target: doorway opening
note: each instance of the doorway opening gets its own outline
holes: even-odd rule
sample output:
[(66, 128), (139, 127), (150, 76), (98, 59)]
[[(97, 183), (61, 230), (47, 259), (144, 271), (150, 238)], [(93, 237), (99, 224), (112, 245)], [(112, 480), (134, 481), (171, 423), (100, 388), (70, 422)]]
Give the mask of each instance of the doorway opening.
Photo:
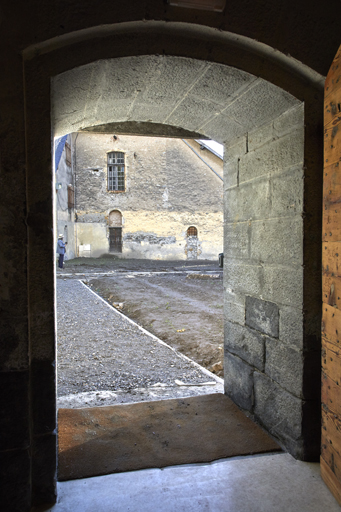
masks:
[[(198, 63), (189, 90), (200, 96), (206, 111), (193, 108), (183, 109), (187, 94), (174, 105), (174, 97), (165, 102), (163, 96), (153, 118), (151, 106), (144, 103), (153, 85), (157, 90), (159, 84), (143, 74), (147, 89), (141, 96), (140, 110), (136, 110), (137, 123), (143, 122), (146, 131), (154, 129), (161, 109), (167, 110), (158, 125), (177, 127), (181, 129), (224, 140), (228, 153), (225, 163), (225, 266), (228, 270), (225, 293), (225, 362), (228, 368), (225, 378), (225, 390), (240, 406), (256, 415), (265, 426), (285, 441), (289, 436), (298, 451), (302, 448), (301, 440), (280, 421), (278, 415), (287, 418), (287, 410), (278, 410), (275, 404), (283, 389), (287, 402), (283, 399), (279, 403), (296, 403), (299, 410), (303, 405), (301, 389), (304, 375), (297, 371), (294, 380), (288, 378), (291, 361), (303, 361), (303, 331), (296, 332), (294, 341), (290, 326), (295, 321), (303, 325), (302, 299), (303, 295), (303, 258), (303, 226), (304, 126), (304, 105), (290, 94), (262, 80), (234, 69), (218, 69), (221, 73), (234, 78), (232, 90), (228, 95), (225, 86), (207, 96), (208, 84), (217, 83), (211, 78), (217, 70), (213, 64)], [(95, 104), (93, 113), (91, 108), (87, 109), (87, 118), (78, 125), (84, 131), (90, 131), (96, 122), (96, 130), (116, 132), (115, 105), (111, 111), (111, 120), (105, 115), (109, 110)], [(82, 75), (82, 70), (72, 70), (72, 78), (79, 83), (95, 76), (102, 63), (93, 63), (93, 72)], [(246, 109), (249, 115), (241, 116), (246, 104), (259, 106), (264, 99), (268, 109)], [(60, 74), (55, 81), (56, 90), (71, 83)], [(151, 65), (154, 57), (139, 57), (136, 61), (145, 72), (146, 59)], [(136, 129), (129, 116), (120, 126), (121, 130)], [(186, 67), (185, 59), (169, 58), (167, 64)], [(63, 132), (66, 115), (56, 116), (56, 125)], [(108, 70), (111, 65), (129, 66), (129, 59), (106, 63)], [(171, 211), (168, 189), (162, 195), (164, 205)], [(202, 82), (205, 92), (199, 91), (199, 77)], [(274, 407), (269, 407), (264, 398), (272, 400)], [(63, 93), (63, 110), (67, 107)], [(234, 121), (226, 123), (225, 115)], [(200, 190), (193, 189), (193, 194), (200, 194)], [(271, 353), (273, 364), (268, 364)], [(176, 76), (189, 76), (178, 72)], [(162, 56), (161, 66), (166, 63)], [(291, 293), (294, 282), (295, 294)], [(268, 415), (272, 409), (276, 414)], [(139, 74), (138, 66), (133, 69)], [(190, 98), (197, 105), (196, 98)]]
[(112, 210), (109, 215), (109, 249), (110, 253), (122, 253), (122, 214), (117, 210)]

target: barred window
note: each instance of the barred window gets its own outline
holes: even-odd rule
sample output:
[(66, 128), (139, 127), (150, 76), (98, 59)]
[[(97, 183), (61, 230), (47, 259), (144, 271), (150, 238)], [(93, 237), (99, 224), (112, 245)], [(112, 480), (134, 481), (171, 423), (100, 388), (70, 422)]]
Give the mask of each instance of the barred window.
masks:
[(108, 161), (108, 191), (125, 191), (125, 172), (124, 157), (124, 153), (120, 152), (112, 152), (107, 155)]
[(193, 226), (192, 226), (187, 229), (187, 235), (188, 237), (193, 236), (197, 236), (197, 228)]

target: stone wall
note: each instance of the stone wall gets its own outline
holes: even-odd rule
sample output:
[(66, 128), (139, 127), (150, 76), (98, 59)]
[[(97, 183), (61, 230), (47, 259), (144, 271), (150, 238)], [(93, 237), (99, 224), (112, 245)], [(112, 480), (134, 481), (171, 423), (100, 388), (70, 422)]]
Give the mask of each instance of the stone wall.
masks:
[[(196, 256), (203, 259), (217, 259), (223, 247), (223, 183), (205, 163), (189, 148), (188, 143), (222, 177), (222, 161), (208, 150), (201, 151), (199, 144), (192, 140), (185, 144), (183, 140), (155, 137), (114, 136), (105, 134), (78, 133), (73, 136), (76, 162), (76, 198), (77, 220), (75, 227), (75, 236), (79, 255), (79, 246), (90, 246), (89, 256), (97, 257), (109, 251), (109, 215), (112, 210), (118, 210), (122, 215), (122, 256), (128, 258), (172, 259), (185, 259), (193, 257), (193, 248), (188, 246), (187, 228), (194, 225), (198, 231), (198, 245)], [(107, 155), (108, 151), (121, 151), (125, 153), (125, 169), (126, 179), (124, 192), (108, 192), (107, 187)]]
[(254, 414), (256, 418), (296, 456), (304, 457), (302, 418), (310, 407), (309, 400), (313, 398), (315, 388), (303, 389), (304, 373), (309, 365), (308, 357), (304, 351), (303, 314), (303, 227), (304, 205), (304, 104), (291, 109), (273, 121), (239, 139), (225, 150), (225, 257), (224, 264), (225, 308), (225, 389), (238, 405)]

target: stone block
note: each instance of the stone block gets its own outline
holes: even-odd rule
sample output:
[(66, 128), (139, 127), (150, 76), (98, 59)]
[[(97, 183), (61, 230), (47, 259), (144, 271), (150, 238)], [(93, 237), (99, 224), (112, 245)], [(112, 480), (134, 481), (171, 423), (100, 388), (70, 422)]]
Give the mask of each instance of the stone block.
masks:
[(264, 370), (264, 356), (265, 350), (264, 348), (265, 344), (264, 337), (258, 332), (248, 328), (248, 327), (231, 322), (225, 322), (225, 349), (233, 354), (238, 356), (251, 365), (262, 371)]
[(224, 316), (225, 322), (230, 321), (236, 322), (242, 325), (244, 324), (245, 318), (245, 305), (240, 304), (233, 302), (225, 300), (224, 301)]
[(304, 129), (304, 105), (305, 104), (301, 103), (285, 112), (280, 116), (274, 120), (273, 125), (274, 129), (274, 133), (278, 138), (292, 131), (297, 127)]
[(251, 412), (253, 405), (253, 375), (254, 369), (240, 358), (229, 353), (225, 347), (224, 368), (224, 384), (225, 394), (231, 398), (238, 406)]
[(288, 345), (299, 350), (303, 350), (303, 315), (302, 308), (296, 307), (285, 306), (281, 305), (279, 312), (279, 339), (284, 342)]
[[(39, 435), (51, 432), (56, 428), (56, 392), (55, 367), (50, 361), (33, 361), (31, 365), (31, 382), (33, 402), (32, 403), (32, 408), (34, 420), (34, 435)], [(40, 385), (43, 381), (44, 386)]]
[(255, 409), (254, 410), (256, 419), (268, 430), (271, 435), (275, 436), (294, 457), (301, 460), (312, 461), (318, 461), (320, 452), (320, 403), (318, 400), (310, 401), (304, 401), (292, 395), (265, 375), (255, 372), (254, 377)]
[(0, 469), (0, 485), (1, 507), (4, 512), (25, 512), (31, 510), (31, 475), (30, 458), (29, 450), (11, 450), (0, 453), (1, 460)]
[[(243, 136), (245, 132), (245, 128), (236, 120), (231, 119), (229, 116), (223, 115), (226, 113), (224, 112), (211, 118), (210, 122), (204, 123), (204, 130), (200, 133), (209, 134), (209, 138), (221, 143), (225, 143)], [(215, 108), (214, 104), (211, 105)]]
[(263, 265), (262, 280), (262, 297), (266, 300), (285, 305), (289, 305), (293, 306), (302, 307), (303, 299), (303, 266), (269, 265)]
[(29, 378), (28, 371), (15, 371), (11, 372), (0, 372), (0, 387), (1, 391), (0, 398), (0, 450), (26, 449), (29, 445), (30, 441), (29, 420)]
[(289, 392), (299, 398), (303, 398), (303, 353), (293, 349), (278, 340), (267, 338), (265, 343), (266, 351), (266, 356), (265, 373)]
[(248, 151), (250, 152), (256, 150), (273, 139), (274, 135), (273, 130), (273, 123), (271, 122), (256, 129), (251, 131), (248, 135)]
[(303, 221), (301, 216), (293, 217), (270, 219), (259, 221), (253, 221), (251, 227), (251, 258), (257, 260), (272, 263), (290, 263), (303, 264)]
[(279, 328), (279, 307), (274, 303), (263, 300), (250, 296), (246, 296), (245, 303), (245, 324), (254, 329), (270, 336), (278, 338)]
[(233, 187), (226, 190), (224, 194), (225, 202), (225, 222), (245, 221), (268, 218), (271, 213), (271, 188), (269, 180), (266, 178), (261, 178), (263, 179), (254, 180), (250, 182), (241, 184), (237, 187)]
[(224, 188), (228, 189), (227, 188), (238, 185), (238, 165), (239, 167), (238, 158), (236, 157), (230, 157), (224, 161)]
[(224, 262), (224, 286), (234, 293), (249, 294), (256, 296), (260, 294), (262, 286), (261, 284), (263, 271), (261, 265), (251, 264), (225, 259)]
[(286, 169), (297, 165), (304, 162), (304, 135), (303, 130), (296, 130), (296, 131), (271, 142), (255, 151), (250, 152), (240, 158), (239, 173), (239, 184), (263, 176), (269, 177), (282, 172)]
[(274, 88), (272, 84), (259, 81), (255, 81), (249, 89), (250, 94), (246, 95), (241, 95), (225, 109), (226, 115), (232, 119), (238, 119), (241, 124), (253, 127), (262, 125), (286, 111), (292, 106), (299, 103), (298, 101), (282, 89)]
[(277, 216), (301, 214), (303, 210), (303, 193), (304, 187), (303, 174), (303, 170), (302, 166), (297, 166), (286, 170), (280, 175), (272, 177), (271, 207), (272, 215)]
[(302, 435), (302, 409), (303, 401), (282, 388), (282, 387), (263, 374), (256, 372), (254, 374), (254, 383), (255, 405), (254, 410), (256, 418), (264, 425), (271, 434), (283, 440), (288, 437), (296, 441), (300, 439)]
[(245, 321), (245, 295), (236, 293), (233, 292), (230, 288), (224, 287), (224, 315), (225, 321), (232, 321), (239, 324), (244, 325)]
[(224, 152), (224, 158), (229, 159), (233, 157), (239, 158), (247, 152), (247, 137), (248, 136), (244, 135), (236, 139), (225, 145)]
[(225, 223), (224, 230), (224, 254), (225, 258), (231, 257), (234, 258), (249, 258), (249, 247), (250, 229), (249, 222), (236, 222), (234, 223)]

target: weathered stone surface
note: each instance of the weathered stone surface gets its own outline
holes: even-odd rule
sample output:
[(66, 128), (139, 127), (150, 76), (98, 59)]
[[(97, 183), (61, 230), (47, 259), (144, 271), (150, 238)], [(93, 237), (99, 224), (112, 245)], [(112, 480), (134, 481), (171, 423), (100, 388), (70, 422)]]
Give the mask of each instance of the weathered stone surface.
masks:
[(280, 265), (264, 265), (262, 268), (261, 282), (262, 284), (261, 289), (262, 297), (266, 300), (280, 304), (296, 306), (300, 308), (302, 307), (303, 299), (303, 266), (288, 266), (278, 264)]
[(168, 244), (172, 244), (176, 242), (176, 237), (174, 236), (162, 237), (158, 236), (154, 233), (138, 232), (132, 233), (125, 233), (124, 238), (123, 236), (123, 241), (128, 241), (137, 243), (146, 242), (150, 244), (158, 244), (163, 245)]
[(244, 324), (245, 318), (245, 308), (244, 304), (239, 304), (235, 302), (230, 302), (225, 299), (224, 302), (224, 315), (225, 321), (231, 321), (236, 322), (240, 324)]
[(248, 139), (247, 143), (249, 152), (254, 151), (260, 148), (265, 144), (269, 143), (274, 137), (273, 128), (273, 122), (270, 122), (261, 127), (251, 131), (248, 135)]
[(303, 163), (304, 137), (303, 124), (298, 130), (269, 143), (260, 149), (248, 153), (241, 158), (240, 163), (240, 183), (263, 176), (269, 176), (282, 172), (285, 168), (294, 166), (300, 163)]
[(254, 411), (256, 416), (269, 431), (272, 434), (281, 439), (288, 437), (294, 440), (299, 440), (302, 434), (302, 400), (294, 396), (272, 380), (267, 376), (258, 372), (254, 372), (254, 384), (255, 404)]
[(225, 199), (225, 218), (226, 222), (245, 221), (252, 219), (261, 219), (268, 218), (271, 213), (271, 186), (268, 178), (259, 178), (259, 179), (244, 183), (226, 190), (224, 195)]
[(272, 202), (271, 204), (273, 216), (281, 216), (286, 215), (301, 214), (303, 206), (303, 170), (302, 166), (295, 166), (288, 169), (283, 173), (272, 178)]
[(281, 263), (286, 264), (291, 263), (302, 264), (303, 260), (303, 219), (299, 216), (283, 218), (278, 218), (252, 222), (250, 230), (250, 248), (251, 258), (260, 261), (268, 263)]
[(249, 222), (237, 222), (233, 223), (225, 223), (224, 230), (224, 245), (225, 243), (224, 255), (226, 258), (230, 257), (243, 259), (244, 258), (249, 258), (250, 234), (251, 236)]
[(265, 354), (264, 345), (265, 345), (264, 338), (261, 334), (256, 331), (245, 326), (230, 322), (225, 322), (225, 346), (228, 351), (238, 356), (263, 372), (264, 366), (264, 352)]
[(265, 373), (292, 394), (299, 398), (303, 398), (303, 373), (304, 357), (302, 352), (293, 349), (278, 340), (267, 338), (266, 341), (266, 356)]
[(246, 296), (245, 305), (245, 324), (256, 330), (273, 337), (278, 337), (279, 329), (279, 309), (277, 304), (259, 299), (251, 296)]
[(229, 396), (238, 406), (249, 411), (252, 410), (254, 398), (253, 393), (253, 375), (254, 369), (248, 364), (238, 357), (233, 355), (225, 348), (224, 363), (225, 394)]
[(284, 342), (296, 349), (301, 350), (303, 349), (303, 313), (301, 308), (297, 307), (285, 306), (281, 305), (279, 313), (279, 339)]
[(320, 404), (316, 401), (304, 401), (295, 397), (265, 375), (257, 372), (254, 372), (254, 381), (255, 405), (254, 411), (256, 418), (263, 424), (268, 431), (282, 442), (288, 451), (295, 457), (301, 460), (312, 461), (319, 461), (320, 425)]
[(275, 119), (273, 123), (274, 134), (278, 137), (282, 136), (292, 131), (296, 127), (303, 127), (304, 123), (304, 106), (303, 104), (295, 106), (285, 112), (280, 116)]
[(263, 268), (261, 265), (251, 264), (237, 260), (225, 259), (224, 264), (224, 285), (234, 293), (245, 294), (250, 294), (257, 296), (261, 293), (262, 287)]

